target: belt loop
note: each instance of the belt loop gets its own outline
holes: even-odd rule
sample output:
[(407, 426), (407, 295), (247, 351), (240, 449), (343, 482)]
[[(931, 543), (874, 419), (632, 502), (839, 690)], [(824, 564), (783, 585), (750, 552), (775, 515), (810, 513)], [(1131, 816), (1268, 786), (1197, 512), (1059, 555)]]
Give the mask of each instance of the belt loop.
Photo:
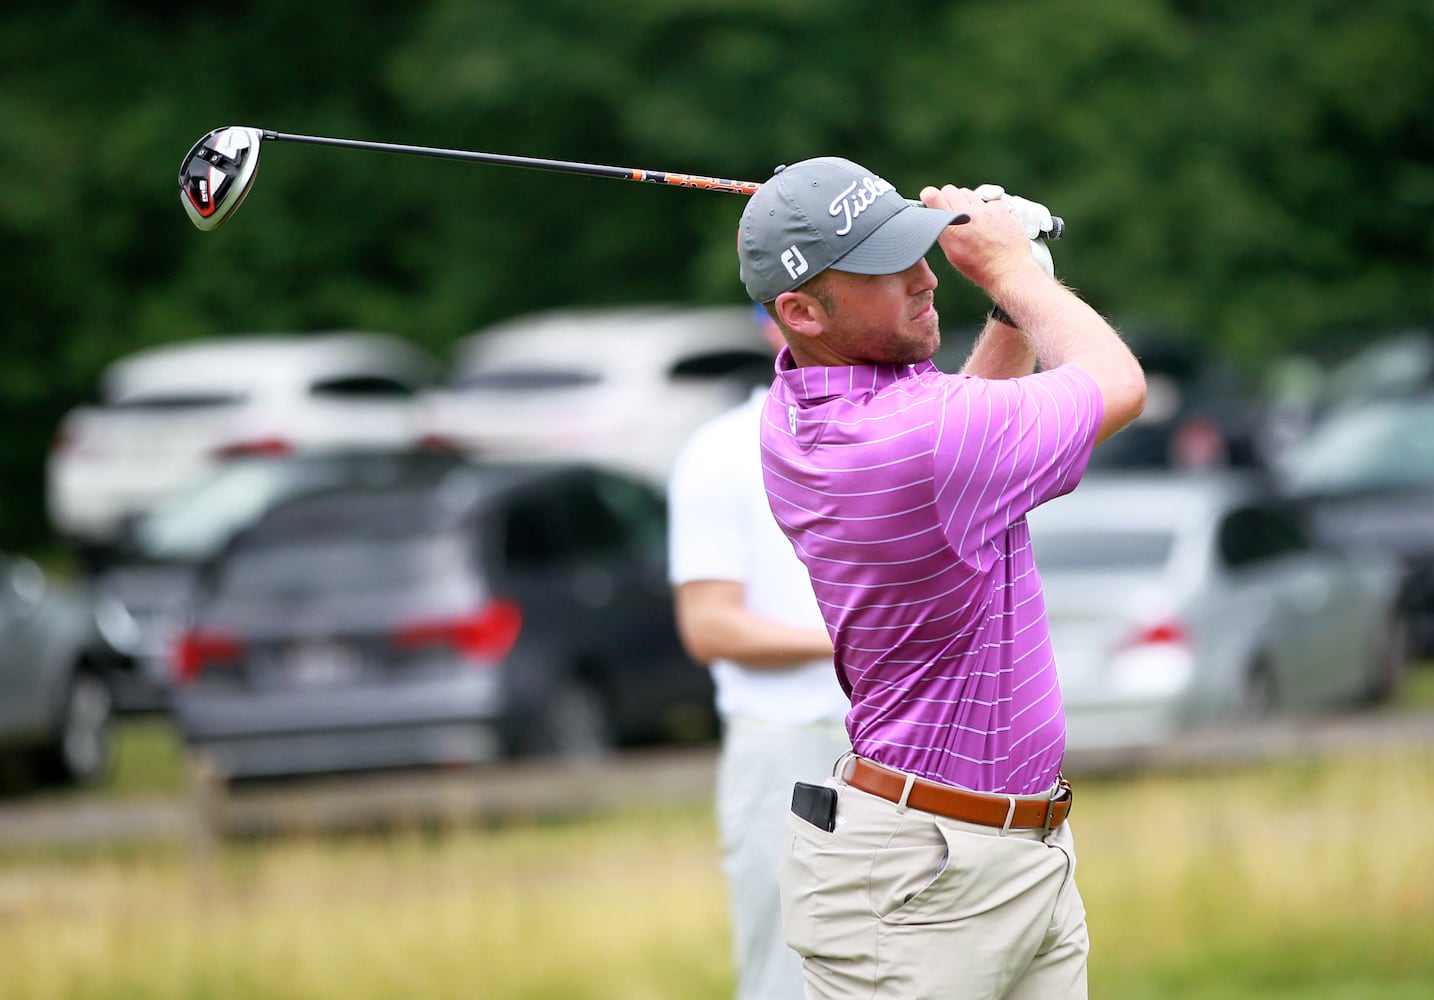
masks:
[(846, 765), (848, 761), (857, 757), (856, 753), (852, 750), (846, 750), (837, 758), (833, 765), (832, 772), (832, 776), (838, 778), (839, 780), (846, 781)]
[(1000, 835), (1004, 836), (1009, 833), (1013, 822), (1017, 804), (1016, 797), (1007, 794), (1008, 804), (1008, 810), (1005, 821), (1002, 825)]
[(897, 803), (898, 811), (903, 813), (908, 808), (907, 803), (910, 793), (914, 785), (916, 778), (912, 772), (905, 775), (905, 784), (901, 795)]
[(1048, 796), (1048, 801), (1041, 836), (1043, 840), (1051, 831), (1055, 805), (1069, 788), (1068, 784), (1059, 773), (1057, 778)]

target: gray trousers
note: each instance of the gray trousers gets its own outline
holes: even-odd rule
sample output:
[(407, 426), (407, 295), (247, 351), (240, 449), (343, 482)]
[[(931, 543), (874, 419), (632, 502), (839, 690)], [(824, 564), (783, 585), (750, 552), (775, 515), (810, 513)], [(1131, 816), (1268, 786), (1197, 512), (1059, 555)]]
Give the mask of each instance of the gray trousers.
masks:
[(785, 822), (796, 780), (819, 783), (831, 775), (835, 760), (852, 749), (841, 721), (791, 725), (727, 717), (724, 727), (717, 779), (716, 809), (722, 846), (722, 867), (728, 890), (738, 1000), (795, 1000), (802, 995), (801, 959), (786, 945), (782, 928), (778, 880), (784, 845)]

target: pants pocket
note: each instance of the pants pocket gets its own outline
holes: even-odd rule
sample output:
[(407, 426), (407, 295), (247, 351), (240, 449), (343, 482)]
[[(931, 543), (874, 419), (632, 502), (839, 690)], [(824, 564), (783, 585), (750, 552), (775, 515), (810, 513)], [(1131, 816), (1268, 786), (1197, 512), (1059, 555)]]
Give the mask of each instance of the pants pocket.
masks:
[(805, 820), (789, 812), (787, 816), (784, 837), (785, 846), (779, 872), (782, 924), (787, 944), (800, 955), (806, 956), (814, 953), (819, 941), (818, 932), (824, 905), (820, 894), (827, 889), (822, 876), (827, 849), (831, 834), (818, 829)]

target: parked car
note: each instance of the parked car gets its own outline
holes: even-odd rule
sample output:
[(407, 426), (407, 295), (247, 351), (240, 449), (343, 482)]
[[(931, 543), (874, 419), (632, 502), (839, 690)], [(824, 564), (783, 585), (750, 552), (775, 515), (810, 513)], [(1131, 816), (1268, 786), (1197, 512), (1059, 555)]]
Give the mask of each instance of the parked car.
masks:
[(174, 714), (187, 745), (229, 780), (392, 767), (473, 764), (502, 757), (543, 754), (592, 755), (614, 746), (714, 728), (709, 674), (686, 657), (678, 640), (665, 573), (665, 504), (659, 491), (636, 477), (585, 465), (523, 463), (466, 465), (427, 485), (336, 489), (280, 504), (235, 538), (214, 568), (211, 586), (176, 649)]
[(773, 356), (748, 306), (724, 307), (647, 306), (560, 310), (519, 317), (468, 335), (458, 345), (448, 385), (426, 395), (424, 424), (428, 436), (479, 456), (516, 460), (584, 460), (611, 466), (664, 483), (678, 449), (699, 423), (744, 399), (754, 383), (772, 381)]
[(0, 554), (0, 759), (7, 769), (19, 762), (30, 778), (67, 783), (93, 783), (107, 775), (111, 762), (111, 702), (107, 682), (90, 658), (93, 623), (81, 591), (61, 584), (28, 558)]
[(203, 480), (158, 504), (154, 509), (125, 522), (110, 559), (93, 576), (93, 603), (102, 652), (119, 710), (152, 710), (166, 708), (170, 687), (170, 651), (190, 616), (204, 566), (218, 555), (231, 538), (270, 508), (291, 497), (344, 485), (379, 485), (430, 481), (463, 461), (456, 453), (419, 449), (375, 449), (309, 451), (289, 455), (261, 454), (238, 456), (217, 466)]
[(1068, 718), (1068, 743), (1073, 750), (1157, 744), (1193, 727), (1257, 718), (1270, 712), (1323, 710), (1386, 698), (1397, 688), (1407, 663), (1407, 634), (1398, 604), (1399, 568), (1387, 557), (1340, 552), (1311, 542), (1300, 510), (1274, 497), (1263, 482), (1242, 474), (1090, 473), (1076, 490), (1031, 512), (1030, 535), (1044, 588), (1054, 652)]
[(417, 440), (415, 395), (437, 377), (436, 361), (395, 335), (333, 331), (325, 334), (224, 337), (153, 347), (115, 361), (101, 375), (98, 402), (73, 409), (61, 420), (47, 463), (46, 484), (48, 514), (58, 534), (88, 552), (101, 552), (112, 543), (124, 517), (145, 511), (198, 480), (222, 461), (243, 454), (276, 454), (316, 448), (404, 445)]
[(1434, 390), (1434, 332), (1426, 328), (1414, 327), (1399, 330), (1361, 331), (1358, 340), (1362, 346), (1332, 366), (1320, 402), (1323, 413), (1384, 399), (1424, 395)]
[(1191, 470), (1259, 467), (1262, 463), (1258, 435), (1262, 417), (1258, 395), (1232, 367), (1196, 339), (1138, 327), (1125, 333), (1145, 372), (1147, 390), (1146, 407), (1137, 419), (1096, 448), (1090, 461), (1091, 468)]
[(1434, 656), (1434, 395), (1395, 394), (1333, 409), (1301, 440), (1285, 452), (1276, 468), (1281, 489), (1309, 507), (1312, 531), (1321, 541), (1351, 550), (1391, 553), (1402, 561), (1406, 571), (1402, 598), (1411, 624), (1413, 652), (1420, 657)]

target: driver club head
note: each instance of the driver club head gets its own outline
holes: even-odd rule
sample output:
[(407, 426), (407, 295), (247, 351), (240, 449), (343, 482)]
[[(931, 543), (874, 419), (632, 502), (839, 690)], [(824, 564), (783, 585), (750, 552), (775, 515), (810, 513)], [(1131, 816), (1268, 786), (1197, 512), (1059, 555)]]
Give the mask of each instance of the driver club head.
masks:
[(213, 130), (192, 147), (181, 163), (178, 178), (182, 204), (194, 225), (205, 232), (215, 229), (239, 207), (252, 185), (258, 168), (262, 133), (259, 129), (241, 126), (228, 126)]

